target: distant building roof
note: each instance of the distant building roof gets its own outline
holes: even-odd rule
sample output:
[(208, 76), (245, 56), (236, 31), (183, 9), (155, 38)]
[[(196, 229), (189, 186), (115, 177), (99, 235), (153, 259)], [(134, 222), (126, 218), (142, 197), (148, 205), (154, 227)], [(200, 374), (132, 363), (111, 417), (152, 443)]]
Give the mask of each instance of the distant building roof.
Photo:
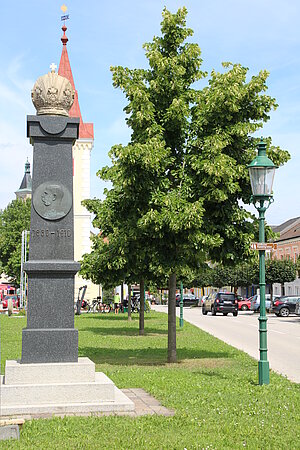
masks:
[(297, 218), (290, 219), (280, 225), (276, 226), (272, 226), (272, 230), (277, 233), (280, 233), (280, 237), (275, 241), (277, 242), (289, 239), (297, 238), (300, 237), (300, 217), (295, 217)]
[(69, 59), (67, 49), (67, 45), (68, 39), (65, 33), (67, 28), (64, 24), (62, 28), (64, 34), (61, 40), (63, 44), (62, 52), (58, 72), (58, 74), (66, 78), (71, 82), (72, 86), (75, 91), (75, 95), (74, 102), (69, 112), (69, 117), (80, 117), (79, 138), (86, 139), (94, 139), (93, 123), (84, 123), (82, 119), (78, 98), (78, 93), (76, 89), (73, 77)]
[(272, 226), (271, 227), (274, 232), (280, 232), (284, 230), (286, 228), (290, 228), (288, 227), (294, 223), (292, 222), (298, 221), (300, 218), (300, 217), (296, 217), (288, 220), (281, 224), (280, 225)]

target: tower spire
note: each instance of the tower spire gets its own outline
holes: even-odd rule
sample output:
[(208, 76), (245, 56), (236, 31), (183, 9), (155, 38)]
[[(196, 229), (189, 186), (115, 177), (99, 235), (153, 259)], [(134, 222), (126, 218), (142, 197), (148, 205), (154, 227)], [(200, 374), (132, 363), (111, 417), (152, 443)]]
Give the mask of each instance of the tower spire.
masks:
[(72, 72), (68, 54), (67, 47), (68, 37), (67, 39), (66, 32), (67, 28), (65, 24), (62, 27), (63, 35), (61, 39), (63, 45), (62, 48), (62, 52), (58, 72), (58, 74), (68, 79), (70, 82), (75, 92), (74, 102), (69, 112), (70, 117), (80, 117), (79, 138), (90, 139), (94, 138), (93, 123), (84, 123), (82, 119), (78, 98), (78, 93), (75, 87), (75, 85)]
[(25, 164), (25, 174), (28, 173), (30, 174), (30, 164), (27, 156), (27, 160)]
[(67, 30), (67, 28), (65, 24), (62, 27), (63, 33), (64, 33), (61, 39), (62, 42), (64, 46), (66, 46), (68, 41), (68, 39), (65, 33)]
[(15, 192), (16, 196), (16, 198), (27, 199), (25, 198), (31, 197), (32, 189), (32, 181), (30, 171), (30, 164), (27, 157), (27, 160), (25, 164), (25, 172), (21, 183), (19, 189)]
[[(61, 39), (63, 45), (61, 57), (58, 72), (58, 74), (68, 79), (71, 83), (74, 90), (76, 90), (74, 82), (71, 68), (67, 50), (67, 45), (68, 39), (65, 33), (66, 29), (68, 28), (64, 25), (63, 24), (62, 29), (64, 34), (63, 35)], [(81, 117), (80, 113), (79, 104), (78, 106), (78, 113), (76, 117)], [(75, 105), (76, 99), (76, 93), (73, 107), (70, 109), (73, 110)], [(70, 116), (73, 116), (70, 111)], [(78, 99), (77, 102), (78, 104)]]

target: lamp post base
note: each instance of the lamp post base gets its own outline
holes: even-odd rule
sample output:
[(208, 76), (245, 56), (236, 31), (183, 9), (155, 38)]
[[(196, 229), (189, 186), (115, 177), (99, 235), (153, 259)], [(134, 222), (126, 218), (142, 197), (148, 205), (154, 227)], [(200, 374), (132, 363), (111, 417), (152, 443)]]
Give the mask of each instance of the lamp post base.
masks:
[(268, 384), (269, 384), (269, 362), (267, 361), (259, 361), (258, 364), (259, 383), (259, 385)]

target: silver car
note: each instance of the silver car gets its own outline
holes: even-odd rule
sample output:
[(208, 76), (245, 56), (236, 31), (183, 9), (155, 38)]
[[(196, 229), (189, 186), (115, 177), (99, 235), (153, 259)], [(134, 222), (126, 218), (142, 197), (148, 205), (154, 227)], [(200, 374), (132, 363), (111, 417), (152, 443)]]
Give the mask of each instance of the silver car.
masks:
[[(250, 310), (255, 312), (259, 312), (260, 310), (260, 295), (255, 295), (249, 299), (251, 302), (251, 306)], [(267, 311), (270, 311), (272, 308), (271, 295), (269, 294), (265, 294), (265, 306)], [(277, 297), (273, 296), (273, 300), (275, 300), (275, 298)]]

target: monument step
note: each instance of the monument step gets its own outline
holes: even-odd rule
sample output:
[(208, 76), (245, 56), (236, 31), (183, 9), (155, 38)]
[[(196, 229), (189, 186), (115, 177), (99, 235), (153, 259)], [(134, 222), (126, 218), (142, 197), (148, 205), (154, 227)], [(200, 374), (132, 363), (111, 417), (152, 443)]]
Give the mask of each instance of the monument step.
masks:
[(68, 381), (68, 383), (89, 382), (95, 382), (95, 363), (86, 357), (82, 357), (78, 358), (78, 362), (72, 363), (47, 363), (23, 364), (15, 360), (6, 360), (4, 385), (19, 385), (32, 384), (33, 380), (35, 385), (44, 384), (60, 384), (64, 379)]
[(97, 401), (95, 398), (93, 402), (70, 402), (42, 404), (39, 403), (35, 404), (22, 404), (19, 402), (13, 405), (1, 405), (1, 415), (6, 416), (30, 415), (34, 416), (38, 415), (59, 414), (78, 414), (76, 415), (101, 412), (117, 412), (134, 411), (135, 405), (122, 391), (115, 387), (114, 396), (114, 401)]
[(3, 408), (12, 407), (15, 405), (55, 405), (75, 403), (82, 403), (95, 404), (103, 402), (115, 402), (115, 385), (103, 372), (95, 372), (95, 382), (86, 382), (83, 380), (80, 382), (70, 382), (63, 376), (63, 383), (32, 384), (36, 381), (33, 379), (31, 384), (8, 385), (4, 383), (4, 376), (1, 377), (1, 409), (3, 414)]

